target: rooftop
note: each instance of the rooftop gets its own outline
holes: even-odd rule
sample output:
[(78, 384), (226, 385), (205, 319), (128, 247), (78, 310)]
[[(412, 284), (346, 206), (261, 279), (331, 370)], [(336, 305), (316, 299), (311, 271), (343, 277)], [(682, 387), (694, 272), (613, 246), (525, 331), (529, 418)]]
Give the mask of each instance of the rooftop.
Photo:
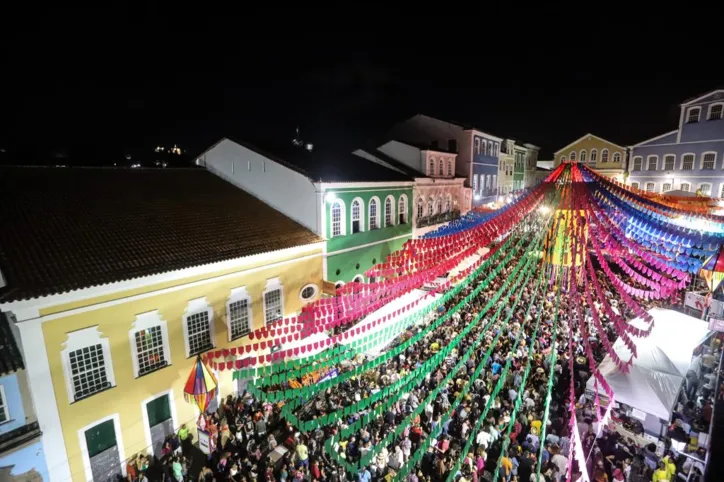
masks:
[(41, 168), (13, 167), (0, 169), (0, 261), (0, 270), (7, 284), (0, 289), (0, 303), (55, 294), (268, 252), (323, 241), (314, 233), (250, 195), (204, 169)]
[(315, 148), (311, 151), (294, 145), (290, 142), (284, 143), (256, 140), (251, 143), (229, 138), (231, 140), (259, 154), (286, 166), (306, 176), (315, 182), (398, 182), (411, 181), (411, 177), (355, 155), (349, 152), (327, 150)]

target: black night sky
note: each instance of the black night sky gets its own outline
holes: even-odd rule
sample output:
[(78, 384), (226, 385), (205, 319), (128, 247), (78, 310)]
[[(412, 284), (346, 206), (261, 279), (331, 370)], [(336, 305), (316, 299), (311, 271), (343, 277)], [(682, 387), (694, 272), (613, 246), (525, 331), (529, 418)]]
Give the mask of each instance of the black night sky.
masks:
[[(675, 128), (680, 101), (723, 85), (720, 39), (710, 43), (697, 31), (697, 44), (713, 46), (692, 51), (681, 43), (683, 25), (675, 19), (664, 29), (664, 19), (626, 20), (628, 13), (608, 18), (569, 20), (545, 8), (524, 13), (493, 12), (474, 2), (462, 16), (390, 10), (370, 12), (348, 5), (314, 11), (294, 10), (225, 11), (223, 6), (202, 5), (186, 11), (154, 5), (138, 10), (127, 8), (33, 12), (32, 21), (7, 22), (4, 34), (3, 87), (1, 91), (0, 162), (20, 164), (39, 162), (109, 164), (129, 154), (149, 153), (153, 146), (177, 144), (194, 155), (225, 135), (241, 139), (276, 138), (287, 143), (298, 125), (304, 138), (318, 145), (350, 150), (383, 134), (393, 123), (418, 112), (476, 126), (495, 135), (535, 143), (543, 148), (541, 159), (549, 159), (553, 151), (589, 131), (625, 146)], [(585, 25), (585, 33), (565, 33), (565, 26)]]

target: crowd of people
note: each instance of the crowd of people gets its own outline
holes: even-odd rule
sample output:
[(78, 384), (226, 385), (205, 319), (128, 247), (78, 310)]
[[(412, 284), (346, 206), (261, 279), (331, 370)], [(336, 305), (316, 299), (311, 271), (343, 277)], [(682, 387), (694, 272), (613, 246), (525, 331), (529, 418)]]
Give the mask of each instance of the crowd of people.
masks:
[[(501, 257), (512, 249), (512, 257), (478, 294), (453, 313), (444, 324), (398, 354), (366, 371), (362, 376), (348, 378), (302, 402), (295, 412), (301, 420), (321, 419), (398, 382), (449, 344), (475, 320), (479, 320), (447, 357), (409, 391), (395, 395), (398, 399), (353, 435), (337, 440), (328, 451), (324, 443), (366, 414), (375, 413), (376, 404), (304, 434), (282, 416), (282, 403), (259, 402), (247, 392), (228, 396), (216, 412), (205, 414), (198, 423), (210, 434), (211, 454), (195, 465), (199, 455), (184, 426), (184, 439), (170, 442), (160, 464), (162, 477), (170, 481), (303, 482), (393, 482), (403, 470), (408, 482), (482, 482), (498, 471), (498, 480), (510, 482), (558, 482), (565, 479), (570, 463), (575, 481), (581, 468), (568, 458), (571, 441), (568, 397), (571, 381), (575, 390), (577, 423), (592, 481), (636, 482), (643, 456), (638, 448), (598, 427), (595, 407), (584, 394), (591, 367), (567, 296), (542, 272), (546, 264), (531, 262), (529, 272), (521, 268), (531, 256), (526, 247), (535, 242), (540, 229), (515, 230)], [(398, 337), (388, 349), (421, 332), (440, 315), (453, 310), (500, 265), (492, 263), (439, 309)], [(606, 332), (600, 333), (590, 324), (588, 341), (597, 365), (606, 353), (600, 336), (613, 341), (617, 335), (604, 310), (580, 300), (584, 322), (590, 322), (590, 309), (599, 309)], [(603, 294), (623, 317), (634, 317), (605, 275), (597, 271)], [(573, 324), (573, 371), (569, 371), (569, 323)], [(436, 435), (417, 464), (413, 456), (432, 434)], [(345, 367), (339, 367), (341, 373), (369, 360), (363, 353)], [(673, 455), (661, 460), (667, 472), (675, 463)], [(460, 369), (453, 368), (468, 350), (473, 352)], [(498, 304), (485, 311), (487, 302), (501, 292)], [(550, 376), (554, 376), (548, 409), (546, 405)], [(401, 433), (390, 442), (386, 435), (397, 430)], [(484, 363), (483, 371), (473, 380), (479, 363)], [(430, 393), (448, 379), (434, 398)], [(363, 466), (354, 465), (363, 459), (371, 461)], [(135, 478), (145, 472), (134, 470)], [(645, 310), (654, 302), (645, 302)]]

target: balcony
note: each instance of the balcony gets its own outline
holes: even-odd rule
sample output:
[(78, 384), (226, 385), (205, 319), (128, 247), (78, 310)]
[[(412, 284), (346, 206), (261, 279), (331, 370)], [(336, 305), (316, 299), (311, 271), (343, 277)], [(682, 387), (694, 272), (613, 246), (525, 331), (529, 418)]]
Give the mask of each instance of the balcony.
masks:
[(460, 217), (460, 210), (452, 210), (454, 211), (443, 213), (435, 214), (418, 218), (416, 224), (417, 228), (421, 228), (435, 225), (447, 222), (452, 221)]

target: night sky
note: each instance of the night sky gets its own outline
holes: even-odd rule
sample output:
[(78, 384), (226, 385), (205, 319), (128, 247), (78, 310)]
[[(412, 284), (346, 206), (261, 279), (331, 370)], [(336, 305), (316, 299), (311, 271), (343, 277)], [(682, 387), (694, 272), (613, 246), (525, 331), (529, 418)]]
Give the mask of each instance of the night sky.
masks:
[[(724, 85), (719, 39), (707, 43), (704, 30), (696, 34), (702, 46), (688, 53), (679, 40), (684, 25), (677, 21), (664, 28), (663, 19), (649, 18), (643, 23), (622, 18), (570, 21), (544, 9), (519, 19), (513, 13), (489, 12), (475, 3), (461, 16), (394, 11), (364, 12), (351, 5), (316, 11), (225, 11), (219, 6), (209, 13), (202, 7), (186, 11), (152, 5), (141, 10), (122, 9), (34, 12), (31, 22), (11, 22), (5, 32), (0, 146), (3, 163), (65, 158), (85, 163), (108, 164), (128, 153), (149, 153), (153, 146), (176, 144), (195, 154), (225, 135), (241, 139), (276, 138), (287, 143), (298, 125), (305, 140), (321, 146), (351, 150), (360, 144), (380, 137), (392, 124), (418, 112), (473, 125), (499, 137), (510, 137), (542, 146), (541, 159), (550, 158), (553, 151), (590, 131), (624, 146), (675, 128), (680, 101)], [(588, 25), (583, 34), (563, 34), (564, 25)]]

